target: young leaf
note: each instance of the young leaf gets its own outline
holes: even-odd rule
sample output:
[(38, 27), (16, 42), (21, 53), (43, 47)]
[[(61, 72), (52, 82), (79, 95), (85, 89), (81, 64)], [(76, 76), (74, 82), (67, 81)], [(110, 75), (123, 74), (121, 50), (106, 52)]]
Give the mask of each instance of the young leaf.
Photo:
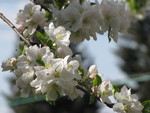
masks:
[(36, 58), (36, 63), (41, 66), (45, 66), (45, 62), (40, 58), (38, 58), (37, 60)]
[(144, 113), (150, 113), (150, 100), (147, 100), (142, 103), (142, 104), (144, 107), (142, 111)]
[(38, 32), (36, 32), (36, 33), (37, 38), (42, 42), (40, 43), (46, 44), (47, 40), (42, 33)]
[(94, 78), (93, 82), (93, 86), (99, 86), (102, 82), (102, 80), (100, 76), (98, 75), (97, 74)]
[(46, 10), (45, 19), (46, 17), (49, 21), (53, 19), (51, 18), (53, 18), (51, 13), (47, 11)]
[(24, 48), (25, 44), (24, 46), (24, 43), (20, 43), (22, 44), (19, 44), (19, 48), (22, 54), (24, 55), (26, 51)]
[(113, 85), (113, 88), (112, 91), (114, 95), (116, 92), (120, 92), (120, 90), (117, 86)]
[(83, 78), (84, 74), (84, 70), (83, 67), (79, 66), (78, 68), (78, 72), (81, 77)]
[(90, 97), (90, 99), (89, 104), (93, 104), (96, 100), (95, 95), (93, 93)]

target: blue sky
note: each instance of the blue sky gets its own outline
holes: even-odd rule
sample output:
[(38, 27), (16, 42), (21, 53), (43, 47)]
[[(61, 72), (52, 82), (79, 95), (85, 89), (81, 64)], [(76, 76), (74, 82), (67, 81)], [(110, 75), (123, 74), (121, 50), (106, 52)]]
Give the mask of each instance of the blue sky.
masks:
[[(87, 51), (94, 59), (95, 64), (98, 66), (99, 72), (103, 74), (105, 80), (113, 80), (125, 78), (125, 74), (120, 70), (118, 65), (120, 61), (118, 58), (113, 52), (118, 49), (119, 45), (116, 43), (112, 41), (111, 43), (108, 43), (107, 34), (103, 35), (98, 35), (98, 39), (99, 40), (95, 41), (92, 39), (89, 41), (84, 41), (83, 44), (84, 45), (87, 47)], [(3, 60), (8, 58), (12, 57), (14, 52), (15, 52), (15, 43), (17, 39), (15, 32), (5, 23), (1, 20), (0, 21), (0, 35), (1, 33), (0, 40), (0, 54), (1, 52), (0, 59), (0, 64), (1, 64)], [(26, 2), (27, 4), (28, 0), (0, 0), (1, 1), (0, 6), (0, 12), (1, 12), (9, 19), (15, 24), (15, 21), (16, 15), (19, 9), (23, 8)], [(0, 88), (0, 101), (3, 103), (0, 103), (0, 113), (11, 113), (9, 109), (6, 107), (6, 103), (4, 99), (1, 97), (1, 93), (3, 92), (10, 93), (10, 86), (9, 86), (7, 78), (12, 77), (12, 76), (13, 75), (8, 72), (3, 72), (2, 74), (2, 70), (0, 67), (0, 83), (2, 84)], [(112, 113), (114, 112), (111, 112), (107, 109), (107, 112)]]

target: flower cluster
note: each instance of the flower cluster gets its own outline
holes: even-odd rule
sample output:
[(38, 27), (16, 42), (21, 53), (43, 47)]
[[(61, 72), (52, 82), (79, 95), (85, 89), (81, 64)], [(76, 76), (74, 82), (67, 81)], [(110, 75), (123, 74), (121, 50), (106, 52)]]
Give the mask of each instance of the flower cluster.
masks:
[(108, 31), (111, 38), (113, 38), (114, 41), (117, 41), (118, 37), (118, 32), (125, 33), (129, 26), (129, 13), (126, 5), (124, 1), (120, 0), (122, 1), (106, 0), (102, 0), (101, 4), (98, 4), (97, 2), (97, 6), (99, 10), (101, 18), (101, 28), (103, 32), (104, 32)]
[[(35, 45), (25, 49), (25, 55), (22, 55), (18, 57), (18, 59), (13, 58), (11, 61), (7, 60), (3, 62), (2, 66), (5, 70), (9, 70), (11, 69), (13, 71), (17, 78), (16, 82), (17, 86), (21, 88), (21, 96), (24, 97), (28, 97), (31, 90), (31, 89), (35, 89), (35, 93), (37, 94), (41, 93), (43, 94), (47, 93), (46, 94), (48, 100), (54, 101), (59, 97), (57, 96), (65, 95), (67, 94), (72, 100), (79, 96), (83, 96), (83, 92), (77, 89), (76, 87), (78, 84), (76, 80), (80, 80), (81, 78), (77, 72), (77, 70), (79, 66), (79, 62), (76, 60), (72, 60), (70, 56), (66, 56), (65, 58), (54, 58), (54, 54), (50, 51), (49, 47), (45, 47), (39, 48), (39, 47)], [(14, 65), (13, 59), (16, 63)]]
[(86, 1), (82, 4), (80, 4), (79, 0), (73, 0), (69, 5), (67, 8), (60, 10), (54, 9), (53, 12), (55, 18), (56, 16), (57, 21), (56, 25), (62, 25), (68, 30), (72, 32), (71, 38), (70, 39), (71, 41), (80, 42), (84, 40), (85, 39), (89, 40), (91, 35), (95, 39), (96, 41), (96, 32), (101, 33), (100, 29), (99, 28), (99, 21), (98, 23), (99, 16), (98, 12), (96, 8), (96, 6), (91, 6), (89, 2)]
[[(112, 104), (112, 102), (110, 98), (114, 97), (114, 100), (116, 100), (116, 103), (114, 103), (113, 108), (114, 111), (120, 113), (143, 113), (141, 112), (143, 108), (142, 104), (138, 101), (138, 97), (134, 94), (131, 94), (131, 89), (128, 90), (125, 85), (121, 88), (121, 92), (113, 86), (110, 82), (104, 81), (99, 84), (100, 85), (94, 86), (92, 88), (92, 92), (96, 94), (100, 99), (101, 102), (108, 104)], [(95, 74), (95, 70), (97, 70), (97, 68), (95, 65), (93, 65), (89, 68), (89, 72), (91, 72), (91, 67), (93, 71), (92, 71), (95, 76), (97, 76), (98, 72), (96, 71), (96, 73)], [(93, 76), (92, 77), (93, 79)]]
[[(103, 34), (104, 32), (108, 31), (109, 33), (109, 37), (113, 38), (114, 41), (117, 41), (118, 36), (118, 32), (125, 32), (129, 26), (129, 16), (128, 11), (126, 7), (125, 2), (121, 1), (107, 0), (102, 0), (101, 4), (97, 1), (94, 6), (89, 3), (91, 2), (85, 1), (81, 4), (79, 0), (73, 0), (69, 5), (67, 8), (60, 10), (54, 8), (53, 10), (54, 18), (55, 16), (57, 23), (55, 24), (64, 26), (66, 29), (72, 32), (71, 39), (71, 41), (80, 42), (85, 39), (89, 40), (91, 36), (92, 37), (96, 40), (97, 39), (96, 34), (97, 33)], [(126, 21), (121, 21), (124, 20)]]
[[(77, 89), (76, 87), (78, 84), (77, 80), (80, 80), (81, 78), (77, 72), (78, 71), (79, 63), (78, 61), (73, 59), (70, 54), (72, 54), (72, 50), (68, 47), (70, 43), (69, 39), (70, 33), (69, 31), (66, 31), (64, 27), (60, 26), (56, 28), (54, 27), (53, 23), (50, 23), (49, 27), (45, 27), (45, 30), (49, 37), (49, 40), (55, 41), (54, 45), (58, 46), (56, 51), (52, 52), (48, 46), (43, 47), (39, 47), (36, 45), (24, 48), (25, 53), (21, 55), (16, 59), (15, 58), (9, 59), (4, 61), (2, 65), (3, 71), (5, 71), (9, 70), (13, 71), (17, 78), (16, 82), (17, 86), (21, 88), (21, 96), (24, 97), (28, 97), (31, 90), (31, 89), (35, 89), (35, 94), (39, 94), (40, 93), (45, 94), (46, 92), (46, 96), (48, 100), (54, 101), (60, 96), (64, 95), (68, 95), (72, 100), (79, 96), (83, 96), (83, 92)], [(54, 54), (55, 54), (60, 57), (54, 57)], [(57, 50), (61, 48), (61, 53)]]
[[(121, 1), (108, 0), (104, 0), (100, 3), (96, 0), (96, 3), (91, 3), (85, 0), (66, 0), (65, 5), (59, 6), (56, 1), (51, 1), (51, 5), (46, 4), (45, 0), (30, 0), (35, 3), (29, 3), (25, 6), (24, 10), (20, 10), (18, 14), (16, 19), (18, 24), (21, 26), (17, 31), (21, 31), (26, 39), (24, 40), (31, 42), (31, 37), (33, 38), (31, 43), (29, 43), (26, 47), (25, 43), (20, 45), (20, 50), (22, 54), (16, 58), (12, 58), (7, 60), (4, 60), (2, 64), (3, 71), (12, 71), (16, 76), (16, 84), (20, 89), (21, 97), (28, 97), (32, 90), (35, 95), (42, 94), (46, 96), (47, 101), (55, 102), (59, 97), (66, 95), (72, 100), (76, 99), (78, 97), (82, 97), (84, 93), (88, 93), (90, 96), (90, 103), (94, 102), (93, 100), (97, 99), (101, 102), (107, 105), (112, 107), (114, 111), (121, 113), (132, 113), (136, 112), (141, 113), (143, 107), (139, 101), (136, 95), (131, 95), (131, 91), (124, 86), (121, 91), (109, 82), (105, 81), (102, 81), (102, 77), (98, 74), (98, 70), (96, 65), (90, 66), (88, 70), (81, 66), (81, 62), (80, 55), (76, 55), (73, 58), (73, 53), (69, 46), (71, 41), (74, 42), (80, 42), (85, 39), (89, 40), (92, 36), (96, 41), (96, 33), (102, 34), (108, 31), (109, 38), (113, 38), (114, 41), (117, 41), (119, 31), (120, 32), (125, 32), (129, 26), (128, 14), (128, 10), (126, 8), (125, 2)], [(116, 102), (112, 104), (111, 98), (113, 97)], [(35, 4), (45, 4), (41, 6)], [(43, 7), (47, 7), (44, 11)]]
[(143, 108), (143, 107), (139, 101), (138, 102), (138, 98), (135, 94), (131, 94), (131, 90), (130, 89), (128, 90), (125, 85), (124, 88), (123, 86), (120, 93), (116, 93), (115, 95), (115, 99), (116, 97), (117, 102), (113, 107), (114, 111), (121, 113), (127, 113), (125, 112), (130, 113), (143, 113), (141, 112)]

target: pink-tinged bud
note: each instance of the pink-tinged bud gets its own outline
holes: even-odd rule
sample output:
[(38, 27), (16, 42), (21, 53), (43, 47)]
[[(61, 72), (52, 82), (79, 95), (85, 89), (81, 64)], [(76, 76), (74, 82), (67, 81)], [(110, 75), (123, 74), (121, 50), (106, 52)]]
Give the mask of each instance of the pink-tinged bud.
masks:
[(90, 65), (89, 72), (89, 77), (92, 79), (94, 79), (95, 75), (99, 74), (98, 73), (98, 70), (96, 65), (92, 65), (91, 67)]
[(25, 28), (23, 25), (19, 25), (17, 29), (18, 29), (18, 31), (22, 32)]
[(95, 93), (98, 91), (98, 87), (97, 86), (93, 86), (92, 88), (92, 92)]

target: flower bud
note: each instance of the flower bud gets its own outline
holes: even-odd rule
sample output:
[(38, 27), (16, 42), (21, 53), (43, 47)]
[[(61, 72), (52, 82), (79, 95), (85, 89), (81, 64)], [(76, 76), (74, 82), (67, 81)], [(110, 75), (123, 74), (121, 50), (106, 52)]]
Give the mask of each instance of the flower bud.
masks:
[(90, 65), (89, 72), (89, 77), (92, 79), (94, 79), (95, 75), (99, 74), (98, 73), (98, 70), (96, 65), (92, 65), (91, 67)]
[(23, 32), (23, 34), (25, 37), (29, 36), (29, 33), (27, 29), (26, 28)]
[(18, 31), (22, 32), (25, 28), (23, 25), (19, 25), (17, 29), (18, 29)]

